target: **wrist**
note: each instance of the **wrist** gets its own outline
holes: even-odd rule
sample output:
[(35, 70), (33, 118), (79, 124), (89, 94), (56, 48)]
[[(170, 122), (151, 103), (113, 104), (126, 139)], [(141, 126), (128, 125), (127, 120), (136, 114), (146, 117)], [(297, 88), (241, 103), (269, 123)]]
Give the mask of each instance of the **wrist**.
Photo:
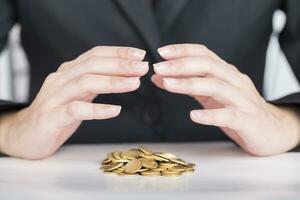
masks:
[(12, 128), (12, 123), (14, 116), (17, 113), (15, 112), (8, 112), (0, 115), (0, 153), (8, 154), (6, 153), (8, 153), (7, 149), (8, 143), (7, 139), (10, 131), (11, 126)]
[(276, 114), (280, 120), (282, 122), (283, 126), (284, 133), (288, 135), (290, 143), (291, 149), (294, 148), (300, 144), (300, 110), (297, 106), (291, 105), (276, 105), (270, 104), (274, 113), (276, 113)]

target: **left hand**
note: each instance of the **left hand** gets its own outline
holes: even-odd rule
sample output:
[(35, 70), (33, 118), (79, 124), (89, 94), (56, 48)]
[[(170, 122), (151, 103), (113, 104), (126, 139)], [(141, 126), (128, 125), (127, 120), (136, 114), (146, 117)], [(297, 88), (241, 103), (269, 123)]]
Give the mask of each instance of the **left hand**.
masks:
[(157, 50), (166, 61), (154, 65), (155, 75), (153, 75), (152, 80), (157, 86), (170, 92), (184, 94), (191, 96), (197, 100), (205, 109), (191, 111), (190, 116), (194, 122), (201, 124), (218, 126), (232, 139), (246, 151), (254, 155), (261, 156), (273, 155), (290, 150), (300, 143), (300, 130), (299, 115), (294, 110), (287, 107), (278, 107), (266, 102), (256, 89), (253, 83), (249, 77), (241, 72), (234, 66), (226, 62), (214, 53), (202, 45), (192, 44), (179, 44), (175, 45), (168, 45)]

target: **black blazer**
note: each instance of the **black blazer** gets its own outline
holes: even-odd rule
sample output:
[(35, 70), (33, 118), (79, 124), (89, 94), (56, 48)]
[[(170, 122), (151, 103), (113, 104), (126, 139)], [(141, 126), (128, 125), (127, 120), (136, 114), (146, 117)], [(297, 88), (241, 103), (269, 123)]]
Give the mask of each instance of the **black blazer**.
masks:
[[(250, 76), (261, 93), (266, 51), (272, 29), (272, 15), (277, 8), (285, 11), (287, 15), (287, 23), (283, 31), (280, 35), (280, 43), (298, 79), (300, 78), (300, 0), (253, 0), (249, 1), (233, 0), (181, 0), (173, 1), (173, 5), (163, 6), (162, 0), (157, 0), (157, 10), (153, 11), (149, 1), (141, 0), (45, 0), (0, 0), (0, 48), (4, 47), (8, 32), (14, 23), (19, 22), (22, 28), (21, 39), (31, 66), (31, 75), (30, 103), (40, 88), (47, 74), (56, 70), (61, 63), (72, 59), (87, 50), (97, 45), (117, 45), (132, 46), (145, 49), (148, 53), (146, 59), (152, 63), (162, 60), (155, 50), (160, 46), (173, 43), (196, 43), (203, 44)], [(192, 122), (189, 117), (189, 110), (201, 107), (196, 101), (189, 97), (182, 95), (168, 93), (157, 88), (149, 81), (152, 70), (142, 80), (142, 84), (138, 91), (126, 94), (103, 95), (95, 101), (116, 104), (121, 104), (123, 108), (121, 115), (115, 119), (85, 122), (68, 142), (81, 142), (86, 143), (97, 142), (186, 141), (213, 140), (223, 140), (227, 138), (218, 128), (198, 125)], [(300, 104), (300, 93), (295, 93), (281, 99), (275, 103), (284, 104)], [(0, 106), (2, 110), (19, 109), (21, 105), (2, 101)]]

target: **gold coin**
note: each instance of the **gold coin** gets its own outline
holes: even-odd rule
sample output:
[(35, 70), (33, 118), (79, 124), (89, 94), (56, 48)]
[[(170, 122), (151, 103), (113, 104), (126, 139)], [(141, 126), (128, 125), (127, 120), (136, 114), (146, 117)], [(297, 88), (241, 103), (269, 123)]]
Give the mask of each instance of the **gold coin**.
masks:
[(134, 160), (132, 160), (128, 162), (125, 166), (124, 172), (128, 174), (132, 174), (135, 173), (142, 168), (142, 162), (140, 160), (136, 159)]
[(112, 175), (117, 175), (117, 174), (111, 171), (104, 171), (105, 174)]
[(102, 162), (102, 164), (107, 164), (111, 162), (112, 161), (107, 158), (105, 158)]
[(168, 153), (158, 152), (160, 153), (155, 153), (155, 155), (166, 159), (176, 159), (177, 158), (174, 154)]
[(128, 160), (126, 160), (120, 157), (119, 152), (113, 152), (109, 154), (108, 155), (108, 159), (112, 161), (114, 163), (124, 162), (128, 162)]
[(185, 174), (189, 173), (192, 173), (196, 170), (194, 169), (191, 169), (187, 170), (181, 172)]
[(148, 170), (150, 169), (142, 168), (136, 172), (143, 172)]
[(169, 162), (169, 159), (164, 158), (153, 154), (154, 155), (150, 155), (149, 157), (155, 160), (162, 162)]
[(154, 160), (145, 158), (141, 158), (139, 159), (142, 163), (142, 166), (149, 169), (157, 168), (158, 167), (158, 163)]
[(104, 165), (103, 165), (99, 168), (102, 170), (103, 170), (110, 166), (110, 164), (106, 164)]
[(188, 166), (193, 167), (197, 166), (193, 163), (188, 163)]
[(169, 160), (175, 163), (176, 163), (187, 166), (188, 164), (188, 163), (181, 159), (171, 159)]
[(161, 175), (159, 171), (149, 170), (143, 172), (141, 172), (141, 175), (146, 176), (160, 176)]
[(180, 172), (188, 170), (187, 169), (187, 167), (180, 165), (178, 165), (176, 166), (168, 168), (173, 171), (177, 171)]
[(116, 159), (113, 155), (113, 153), (109, 153), (107, 156), (107, 157), (110, 161), (114, 162)]
[(139, 157), (139, 155), (136, 151), (128, 150), (130, 151), (125, 151), (120, 154), (123, 159), (131, 160), (135, 159)]
[(149, 149), (148, 149), (142, 145), (140, 145), (139, 150), (141, 150), (144, 154), (148, 155), (152, 155), (154, 153)]
[(112, 153), (113, 157), (117, 159), (118, 160), (122, 160), (123, 159), (120, 155), (121, 152), (117, 151), (116, 151)]
[(151, 169), (151, 170), (157, 171), (161, 171), (166, 170), (166, 169), (159, 167)]
[(145, 155), (142, 151), (138, 149), (139, 150), (136, 150), (137, 153), (139, 157), (144, 157)]
[(122, 172), (117, 173), (118, 176), (133, 176), (138, 174), (133, 173), (135, 174), (129, 174)]
[(160, 167), (165, 169), (174, 167), (178, 165), (177, 163), (163, 162), (159, 163), (159, 165)]
[(119, 167), (119, 168), (116, 169), (111, 172), (118, 173), (125, 171), (124, 170), (124, 169)]
[(162, 174), (162, 176), (177, 176), (181, 175), (181, 172), (169, 170), (166, 170), (161, 172)]
[(124, 164), (122, 163), (113, 163), (110, 165), (105, 167), (104, 170), (107, 171), (111, 171), (116, 169), (122, 166)]

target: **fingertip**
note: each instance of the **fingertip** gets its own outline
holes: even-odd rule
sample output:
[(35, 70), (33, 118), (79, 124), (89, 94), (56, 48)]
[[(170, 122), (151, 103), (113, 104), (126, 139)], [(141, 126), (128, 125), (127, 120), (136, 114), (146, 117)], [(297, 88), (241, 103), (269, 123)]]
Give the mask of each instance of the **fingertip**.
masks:
[(149, 71), (149, 62), (146, 61), (141, 63), (144, 63), (142, 64), (144, 69), (143, 73), (140, 75), (142, 76), (146, 75)]
[(122, 108), (120, 105), (107, 105), (105, 109), (102, 110), (102, 108), (99, 112), (99, 119), (105, 119), (117, 117), (120, 113)]
[(143, 60), (145, 58), (146, 52), (145, 50), (136, 48), (131, 48), (130, 51), (130, 55), (135, 59), (139, 60)]
[(163, 78), (163, 82), (164, 86), (168, 87), (172, 87), (178, 84), (179, 83), (178, 79), (174, 78)]
[(200, 120), (202, 116), (202, 112), (199, 110), (194, 110), (190, 111), (190, 116), (191, 120), (197, 123), (199, 123)]
[(130, 91), (134, 91), (138, 89), (140, 87), (141, 83), (140, 79), (138, 76), (136, 79), (136, 82), (133, 84), (132, 85), (130, 88), (131, 88)]
[(158, 53), (164, 58), (166, 59), (170, 57), (172, 54), (172, 49), (170, 45), (166, 45), (168, 46), (164, 46), (157, 49)]
[(153, 74), (151, 77), (151, 81), (154, 82), (158, 80), (160, 76), (156, 74)]
[(118, 105), (114, 105), (116, 106), (112, 106), (111, 108), (112, 114), (113, 112), (113, 117), (115, 117), (119, 115), (122, 109), (122, 106)]
[(156, 74), (159, 74), (158, 65), (158, 63), (154, 63), (156, 64), (153, 64), (153, 69)]

